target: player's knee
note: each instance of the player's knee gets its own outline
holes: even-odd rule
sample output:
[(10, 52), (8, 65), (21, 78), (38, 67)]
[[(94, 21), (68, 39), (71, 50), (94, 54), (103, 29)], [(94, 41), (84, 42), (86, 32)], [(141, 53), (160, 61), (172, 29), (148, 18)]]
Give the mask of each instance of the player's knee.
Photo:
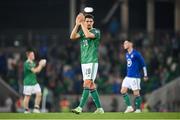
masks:
[(120, 92), (121, 94), (125, 94), (126, 92), (122, 90)]
[(85, 80), (83, 84), (83, 87), (89, 89), (91, 88), (91, 85), (92, 81), (90, 80)]
[(127, 92), (127, 90), (123, 88), (120, 90), (121, 95), (122, 94), (126, 94)]
[(140, 96), (140, 94), (136, 93), (132, 94), (135, 96)]
[(25, 94), (24, 99), (30, 99), (30, 95), (26, 95)]
[(37, 97), (41, 97), (43, 95), (41, 94), (43, 93), (40, 92), (36, 93), (36, 95)]
[(92, 90), (96, 89), (96, 85), (93, 81), (92, 83), (91, 81), (90, 90)]
[(139, 90), (135, 90), (137, 91), (133, 91), (133, 95), (136, 96), (140, 96)]
[(24, 102), (26, 102), (30, 100), (30, 95), (25, 95), (24, 100)]

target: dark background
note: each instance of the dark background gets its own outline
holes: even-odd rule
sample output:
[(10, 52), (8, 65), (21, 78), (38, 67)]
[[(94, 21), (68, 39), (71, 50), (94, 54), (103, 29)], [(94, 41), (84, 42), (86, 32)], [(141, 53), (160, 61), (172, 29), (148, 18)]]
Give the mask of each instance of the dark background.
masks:
[[(69, 0), (64, 1), (60, 0), (1, 0), (0, 3), (0, 29), (17, 28), (68, 28), (69, 26)], [(155, 3), (155, 28), (158, 29), (166, 29), (173, 30), (174, 26), (174, 6), (173, 2), (169, 1), (163, 1), (157, 0)], [(129, 28), (132, 29), (146, 29), (146, 0), (129, 0), (129, 12), (130, 10), (129, 19)], [(105, 17), (109, 10), (112, 6), (116, 0), (103, 0), (103, 4), (101, 0), (92, 0), (86, 2), (87, 6), (91, 6), (94, 8), (96, 16), (95, 20), (97, 21), (96, 24), (98, 27), (103, 26), (101, 22)], [(119, 19), (120, 13), (120, 9), (118, 8), (113, 16)], [(76, 1), (77, 6), (78, 10), (80, 7), (80, 0)]]

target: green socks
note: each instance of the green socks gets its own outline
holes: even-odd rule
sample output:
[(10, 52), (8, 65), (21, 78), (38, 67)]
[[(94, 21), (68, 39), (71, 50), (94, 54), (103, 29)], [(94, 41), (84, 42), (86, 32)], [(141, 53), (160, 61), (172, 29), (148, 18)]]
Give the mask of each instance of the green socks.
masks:
[(123, 97), (125, 102), (127, 106), (131, 106), (131, 102), (130, 101), (129, 96), (126, 92), (124, 95), (123, 93)]
[(97, 108), (101, 108), (101, 105), (98, 93), (96, 89), (91, 91), (91, 95), (93, 99), (93, 101), (94, 101)]
[(82, 95), (80, 102), (80, 105), (79, 105), (82, 109), (85, 104), (89, 96), (89, 89), (84, 89)]
[[(82, 109), (85, 104), (89, 96), (89, 91), (91, 90), (87, 89), (84, 89), (82, 95), (80, 102), (79, 108), (80, 106)], [(91, 95), (93, 99), (93, 101), (94, 101), (97, 108), (101, 108), (101, 105), (99, 97), (97, 90), (93, 90), (91, 91)]]
[(140, 109), (142, 100), (141, 97), (142, 96), (137, 96), (135, 99), (135, 105), (136, 109)]

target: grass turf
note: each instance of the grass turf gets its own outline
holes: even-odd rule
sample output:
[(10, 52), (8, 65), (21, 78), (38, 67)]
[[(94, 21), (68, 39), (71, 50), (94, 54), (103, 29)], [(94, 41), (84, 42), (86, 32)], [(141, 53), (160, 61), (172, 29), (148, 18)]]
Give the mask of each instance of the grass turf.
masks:
[(149, 120), (156, 119), (173, 119), (180, 120), (180, 113), (176, 112), (170, 113), (161, 113), (157, 112), (143, 113), (130, 113), (126, 114), (119, 112), (108, 112), (104, 114), (98, 114), (86, 113), (82, 113), (78, 115), (71, 113), (45, 113), (35, 114), (29, 113), (31, 114), (17, 113), (0, 113), (0, 119), (4, 119), (15, 120), (19, 119), (23, 120), (27, 119), (31, 120), (29, 119), (40, 119), (45, 120), (50, 119), (48, 120), (57, 119), (67, 119), (72, 120), (77, 119), (77, 120), (81, 119), (86, 120), (86, 119), (93, 120), (105, 119), (106, 120), (111, 120), (134, 119), (145, 119)]

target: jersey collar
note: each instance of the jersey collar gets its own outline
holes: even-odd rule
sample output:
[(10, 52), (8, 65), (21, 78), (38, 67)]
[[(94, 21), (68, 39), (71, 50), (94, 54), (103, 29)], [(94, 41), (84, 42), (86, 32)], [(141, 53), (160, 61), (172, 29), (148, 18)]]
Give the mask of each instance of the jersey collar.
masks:
[(132, 53), (134, 49), (132, 48), (133, 49), (129, 52), (127, 53), (130, 54)]

